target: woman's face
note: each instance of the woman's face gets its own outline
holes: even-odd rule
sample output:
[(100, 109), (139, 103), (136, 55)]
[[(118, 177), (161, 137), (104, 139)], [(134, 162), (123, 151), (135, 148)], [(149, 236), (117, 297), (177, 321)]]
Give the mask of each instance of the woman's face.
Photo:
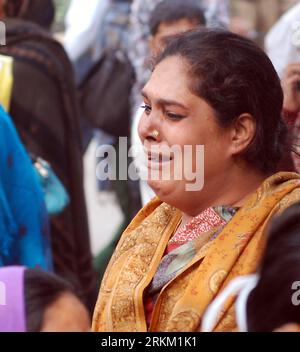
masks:
[[(144, 88), (142, 93), (144, 98), (144, 112), (139, 125), (139, 135), (145, 147), (147, 158), (148, 177), (160, 169), (160, 179), (149, 179), (148, 183), (162, 200), (184, 211), (194, 207), (195, 203), (206, 201), (212, 205), (213, 201), (213, 193), (218, 193), (219, 189), (213, 189), (222, 185), (222, 176), (230, 166), (231, 160), (230, 150), (231, 144), (230, 129), (220, 128), (215, 117), (214, 109), (202, 99), (191, 92), (189, 88), (190, 79), (187, 73), (187, 65), (183, 58), (175, 56), (167, 58), (157, 65), (150, 79)], [(175, 146), (183, 152), (185, 148), (191, 148), (193, 154), (190, 160), (187, 154), (183, 153), (183, 165), (178, 164), (173, 153), (168, 156), (163, 152), (154, 151), (154, 156), (150, 154), (150, 149)], [(204, 188), (187, 192), (187, 184), (196, 183), (200, 185), (204, 177)], [(201, 152), (196, 155), (196, 145), (204, 145), (204, 165), (201, 161)], [(163, 179), (162, 172), (167, 169), (171, 170), (169, 179)], [(190, 175), (182, 169), (190, 169), (196, 174), (192, 183)], [(182, 178), (178, 179), (178, 171), (181, 167)]]

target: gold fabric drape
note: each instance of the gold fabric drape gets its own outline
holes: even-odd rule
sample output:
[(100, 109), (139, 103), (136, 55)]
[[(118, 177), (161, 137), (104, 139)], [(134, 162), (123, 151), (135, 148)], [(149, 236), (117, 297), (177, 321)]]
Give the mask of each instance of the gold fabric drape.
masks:
[[(248, 197), (244, 205), (235, 215), (215, 240), (207, 243), (199, 250), (193, 260), (185, 267), (163, 288), (155, 305), (149, 331), (189, 332), (197, 331), (204, 312), (213, 299), (230, 280), (241, 275), (245, 275), (255, 272), (263, 251), (266, 239), (265, 231), (273, 215), (282, 211), (294, 203), (300, 201), (300, 176), (293, 173), (278, 173), (265, 181), (258, 190)], [(104, 276), (94, 314), (92, 331), (123, 332), (147, 332), (143, 303), (143, 292), (151, 281), (163, 256), (169, 240), (173, 234), (181, 218), (180, 211), (154, 198), (136, 217), (123, 234)], [(233, 300), (227, 300), (215, 331), (234, 331), (236, 327)]]

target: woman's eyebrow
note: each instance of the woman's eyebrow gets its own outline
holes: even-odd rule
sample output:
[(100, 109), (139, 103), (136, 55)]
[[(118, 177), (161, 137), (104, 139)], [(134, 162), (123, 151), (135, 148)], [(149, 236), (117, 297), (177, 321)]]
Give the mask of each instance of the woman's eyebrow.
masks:
[(174, 100), (164, 99), (159, 99), (155, 102), (159, 105), (164, 106), (177, 106), (182, 108), (186, 110), (188, 109), (185, 105), (181, 103)]
[[(162, 106), (177, 106), (187, 110), (188, 108), (183, 104), (174, 100), (165, 99), (159, 98), (161, 99), (156, 100), (156, 104)], [(147, 93), (144, 91), (142, 91), (142, 95), (145, 99), (149, 100)]]

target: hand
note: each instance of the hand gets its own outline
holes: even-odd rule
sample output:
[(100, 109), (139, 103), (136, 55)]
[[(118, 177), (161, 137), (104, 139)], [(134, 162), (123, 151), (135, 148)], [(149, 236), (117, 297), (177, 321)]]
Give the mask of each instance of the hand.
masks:
[(283, 108), (291, 112), (300, 112), (300, 91), (298, 85), (300, 88), (300, 62), (288, 65), (284, 73), (282, 81), (282, 87), (284, 94), (284, 101)]

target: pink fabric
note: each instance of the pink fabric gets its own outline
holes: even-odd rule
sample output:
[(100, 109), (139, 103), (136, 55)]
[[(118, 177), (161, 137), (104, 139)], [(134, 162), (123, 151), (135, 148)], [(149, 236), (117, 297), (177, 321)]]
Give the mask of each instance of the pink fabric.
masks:
[(23, 267), (4, 267), (0, 269), (0, 332), (26, 332), (25, 302), (24, 281), (24, 274), (26, 269)]
[(226, 221), (212, 208), (208, 208), (203, 212), (199, 215), (195, 217), (172, 237), (168, 244), (167, 253), (189, 241), (191, 241), (200, 236), (199, 234), (207, 232), (219, 226), (222, 226), (226, 224)]

